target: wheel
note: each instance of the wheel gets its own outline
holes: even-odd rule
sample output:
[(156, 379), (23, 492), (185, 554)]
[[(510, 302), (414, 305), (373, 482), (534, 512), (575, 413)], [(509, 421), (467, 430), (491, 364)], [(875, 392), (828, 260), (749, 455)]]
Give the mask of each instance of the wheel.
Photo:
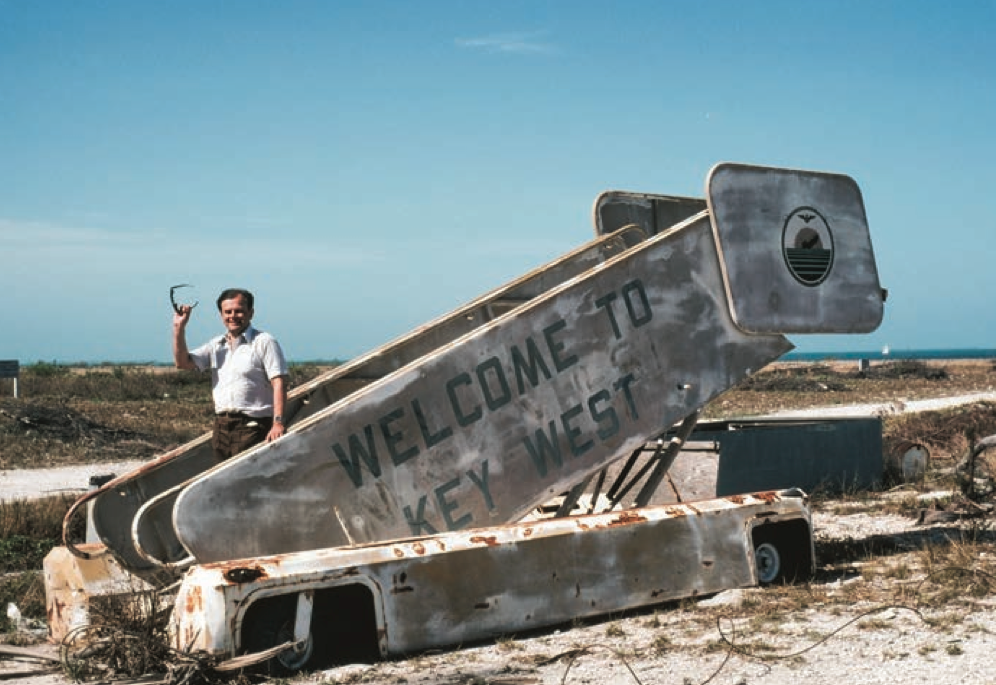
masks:
[[(253, 603), (243, 623), (243, 641), (245, 653), (261, 652), (283, 643), (293, 640), (295, 616), (296, 594), (287, 594)], [(299, 649), (290, 648), (269, 659), (262, 667), (270, 676), (282, 676), (298, 671), (306, 665), (313, 654), (314, 644), (313, 636), (310, 632), (306, 641)]]
[(799, 518), (787, 520), (763, 522), (753, 526), (750, 532), (753, 549), (757, 580), (760, 585), (769, 585), (775, 583), (793, 583), (811, 576), (814, 571), (814, 565), (812, 535), (809, 523), (806, 519)]
[[(296, 672), (305, 666), (308, 662), (312, 655), (314, 643), (310, 631), (304, 644), (297, 649), (291, 648), (283, 651), (276, 658), (282, 667), (291, 672)], [(291, 641), (294, 639), (293, 630), (293, 623), (288, 622), (281, 627), (277, 634), (276, 643), (279, 644), (286, 641)]]
[(782, 563), (781, 556), (776, 546), (769, 542), (762, 542), (755, 547), (754, 552), (755, 562), (758, 580), (760, 584), (764, 585), (771, 584), (780, 577), (782, 570)]

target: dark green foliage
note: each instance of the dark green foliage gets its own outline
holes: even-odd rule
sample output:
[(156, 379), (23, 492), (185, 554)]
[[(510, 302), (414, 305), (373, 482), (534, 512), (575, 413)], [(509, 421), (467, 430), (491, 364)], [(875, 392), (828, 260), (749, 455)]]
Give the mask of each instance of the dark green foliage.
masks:
[(56, 538), (34, 538), (21, 535), (16, 535), (11, 537), (0, 539), (0, 573), (6, 573), (36, 569), (40, 568), (44, 558), (52, 548), (61, 542)]
[(736, 389), (760, 392), (840, 392), (850, 389), (842, 375), (825, 366), (819, 365), (808, 365), (803, 367), (790, 367), (777, 369), (764, 373), (748, 377), (738, 385)]
[(948, 371), (944, 367), (930, 365), (920, 360), (899, 360), (894, 362), (888, 362), (857, 373), (863, 378), (892, 379), (910, 379), (945, 380), (949, 378)]

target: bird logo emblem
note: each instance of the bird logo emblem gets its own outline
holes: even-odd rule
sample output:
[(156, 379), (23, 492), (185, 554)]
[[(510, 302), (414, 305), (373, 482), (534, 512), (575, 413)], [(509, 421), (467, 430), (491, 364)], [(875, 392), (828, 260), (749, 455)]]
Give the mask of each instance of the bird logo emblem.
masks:
[(799, 207), (790, 213), (785, 221), (783, 229), (783, 254), (787, 267), (794, 278), (804, 286), (814, 287), (824, 282), (829, 275), (832, 268), (834, 259), (833, 238), (828, 223), (823, 215), (814, 207)]

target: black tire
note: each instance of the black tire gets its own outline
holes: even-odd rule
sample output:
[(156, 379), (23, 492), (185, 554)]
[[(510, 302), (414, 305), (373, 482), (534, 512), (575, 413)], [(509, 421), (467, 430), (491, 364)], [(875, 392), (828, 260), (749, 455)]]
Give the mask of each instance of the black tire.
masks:
[(782, 576), (782, 564), (781, 555), (777, 547), (773, 544), (769, 542), (764, 542), (754, 546), (754, 554), (755, 564), (758, 580), (761, 585), (769, 585), (779, 580)]
[(761, 586), (783, 583), (792, 583), (811, 577), (814, 569), (811, 531), (807, 522), (802, 519), (760, 524), (752, 529), (751, 533), (755, 566), (758, 582)]
[[(252, 606), (243, 624), (243, 653), (253, 653), (260, 652), (293, 639), (293, 632), (296, 610), (297, 595), (292, 593), (259, 601)], [(313, 651), (313, 640), (310, 633), (305, 647), (298, 651), (289, 648), (261, 665), (261, 669), (268, 675), (276, 676), (289, 675), (304, 668), (311, 659)]]

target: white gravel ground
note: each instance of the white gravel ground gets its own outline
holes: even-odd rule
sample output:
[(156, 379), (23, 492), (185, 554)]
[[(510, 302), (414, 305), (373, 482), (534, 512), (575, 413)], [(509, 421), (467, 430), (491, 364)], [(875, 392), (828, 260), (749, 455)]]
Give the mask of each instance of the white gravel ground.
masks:
[[(758, 624), (754, 619), (771, 595), (763, 589), (729, 591), (687, 609), (673, 608), (616, 620), (610, 617), (601, 622), (460, 649), (371, 665), (361, 664), (295, 677), (293, 683), (371, 683), (377, 685), (553, 685), (561, 683), (603, 685), (662, 685), (667, 684), (768, 685), (805, 683), (809, 685), (873, 684), (996, 685), (996, 608), (989, 604), (951, 618), (950, 608), (921, 615), (911, 610), (859, 604), (829, 609), (817, 602), (782, 616), (780, 624)], [(0, 496), (4, 499), (42, 496), (59, 492), (86, 490), (90, 476), (123, 473), (139, 465), (138, 461), (35, 471), (0, 471)], [(920, 530), (910, 518), (882, 515), (831, 515), (818, 512), (813, 516), (817, 534), (859, 538)], [(980, 400), (996, 400), (996, 393), (982, 393), (966, 397), (829, 408), (777, 414), (781, 416), (851, 416), (937, 409)], [(13, 681), (25, 685), (69, 685), (62, 675), (20, 677)], [(709, 605), (724, 604), (735, 618), (717, 624), (702, 618)], [(736, 645), (750, 645), (759, 655), (780, 657), (764, 661), (727, 650), (724, 634)], [(28, 663), (0, 658), (0, 680), (30, 667)], [(858, 575), (839, 578), (816, 590), (841, 592), (849, 582), (864, 582)], [(34, 648), (49, 655), (57, 654), (54, 646), (44, 645)]]
[(838, 418), (860, 416), (879, 416), (926, 411), (935, 411), (982, 401), (996, 401), (996, 392), (980, 392), (952, 397), (918, 400), (909, 400), (897, 399), (890, 402), (834, 406), (795, 410), (787, 410), (776, 412), (771, 416), (793, 418), (806, 418), (815, 417)]
[(88, 489), (91, 477), (113, 474), (119, 476), (138, 468), (143, 462), (139, 461), (120, 462), (79, 465), (47, 469), (26, 469), (0, 470), (0, 499), (6, 500), (39, 498), (62, 494), (81, 494)]

